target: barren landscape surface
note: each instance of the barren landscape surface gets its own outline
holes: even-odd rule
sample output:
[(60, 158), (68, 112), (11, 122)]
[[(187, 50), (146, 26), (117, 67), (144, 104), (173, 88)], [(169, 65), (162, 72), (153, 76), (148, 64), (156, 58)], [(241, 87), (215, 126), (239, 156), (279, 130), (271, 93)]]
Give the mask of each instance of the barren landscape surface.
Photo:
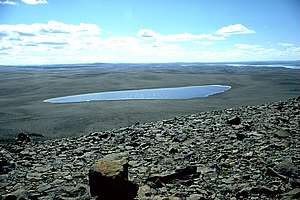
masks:
[[(60, 66), (13, 67), (5, 66), (0, 67), (0, 141), (5, 142), (15, 137), (18, 132), (25, 132), (35, 139), (45, 139), (77, 136), (93, 132), (128, 126), (134, 124), (167, 119), (177, 116), (246, 105), (254, 105), (292, 98), (300, 95), (300, 70), (277, 67), (250, 67), (244, 66), (236, 67), (219, 64), (213, 65), (196, 64), (184, 65), (177, 63), (169, 64), (100, 64)], [(57, 104), (42, 102), (48, 98), (96, 92), (173, 87), (209, 85), (210, 84), (230, 85), (231, 89), (223, 93), (203, 98), (179, 100), (140, 100), (118, 101), (101, 101)]]

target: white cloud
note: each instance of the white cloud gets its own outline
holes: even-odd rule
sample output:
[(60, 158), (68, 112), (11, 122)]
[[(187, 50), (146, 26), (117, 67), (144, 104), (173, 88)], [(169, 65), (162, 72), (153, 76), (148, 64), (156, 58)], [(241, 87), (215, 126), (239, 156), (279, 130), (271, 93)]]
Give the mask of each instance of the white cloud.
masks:
[(32, 5), (43, 4), (47, 4), (48, 3), (47, 0), (22, 0), (22, 2), (24, 2), (26, 4)]
[(40, 25), (40, 31), (45, 33), (52, 34), (66, 34), (70, 33), (75, 34), (92, 35), (96, 35), (100, 34), (101, 30), (98, 26), (94, 24), (90, 24), (80, 23), (79, 25), (67, 24), (64, 23), (51, 20), (47, 24), (43, 25), (45, 24)]
[(258, 45), (246, 44), (235, 44), (234, 46), (240, 49), (246, 49), (250, 50), (251, 48), (251, 50), (256, 49), (258, 49), (262, 46)]
[(201, 43), (201, 44), (206, 46), (213, 45), (213, 42), (209, 41), (204, 41), (202, 42)]
[(156, 37), (160, 37), (160, 35), (149, 29), (142, 29), (138, 31), (137, 36), (146, 40), (153, 39), (158, 38)]
[(240, 24), (236, 24), (227, 26), (221, 28), (216, 31), (216, 34), (226, 36), (228, 36), (236, 34), (246, 34), (255, 33), (255, 31), (247, 28), (247, 27), (244, 26)]
[(221, 40), (226, 39), (223, 37), (215, 36), (211, 34), (196, 34), (185, 33), (181, 34), (174, 34), (163, 36), (162, 35), (162, 40), (166, 41), (175, 42), (188, 41), (197, 40), (201, 40), (205, 39), (210, 40)]
[(5, 1), (0, 1), (0, 4), (9, 5), (17, 5), (19, 4), (14, 1), (8, 0), (3, 0)]
[[(4, 52), (11, 55), (15, 57), (15, 55), (24, 55), (24, 51), (28, 53), (25, 55), (35, 55), (40, 54), (44, 52), (55, 52), (65, 50), (65, 52), (70, 51), (78, 51), (81, 49), (86, 49), (89, 45), (91, 50), (95, 48), (95, 44), (99, 44), (101, 29), (97, 25), (93, 24), (87, 24), (81, 23), (76, 25), (72, 24), (67, 24), (60, 22), (54, 21), (50, 21), (45, 24), (37, 24), (39, 23), (29, 25), (25, 24), (9, 25), (0, 25), (0, 46), (7, 47), (11, 47)], [(0, 53), (5, 51), (0, 49)]]
[(88, 24), (80, 23), (79, 25), (67, 24), (60, 22), (54, 21), (50, 21), (46, 24), (37, 24), (39, 23), (29, 25), (25, 24), (9, 25), (3, 24), (2, 26), (0, 23), (0, 33), (4, 39), (17, 39), (35, 37), (40, 37), (38, 38), (47, 37), (57, 37), (59, 34), (60, 36), (67, 35), (75, 36), (94, 35), (99, 35), (101, 32), (101, 30), (97, 25), (93, 24)]
[(278, 45), (286, 47), (290, 47), (295, 45), (296, 44), (286, 43), (277, 43)]
[(176, 34), (162, 35), (153, 31), (154, 30), (146, 29), (142, 29), (138, 32), (137, 36), (146, 40), (150, 40), (155, 39), (160, 41), (169, 42), (186, 42), (196, 40), (201, 40), (205, 39), (210, 40), (224, 40), (225, 38), (221, 36), (217, 36), (210, 34), (194, 34), (186, 33)]
[(141, 41), (141, 40), (134, 37), (126, 37), (118, 36), (114, 36), (112, 37), (111, 37), (101, 41), (99, 44), (98, 48), (103, 49), (108, 49), (114, 51), (125, 51), (130, 52), (134, 51), (138, 48)]

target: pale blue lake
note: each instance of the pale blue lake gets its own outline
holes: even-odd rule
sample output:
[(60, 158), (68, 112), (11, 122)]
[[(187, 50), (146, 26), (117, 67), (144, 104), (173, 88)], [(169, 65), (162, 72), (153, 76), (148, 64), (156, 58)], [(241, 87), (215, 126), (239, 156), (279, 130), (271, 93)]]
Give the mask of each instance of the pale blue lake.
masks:
[(146, 100), (165, 99), (187, 99), (208, 97), (208, 96), (224, 92), (230, 89), (230, 86), (220, 85), (205, 85), (203, 86), (191, 86), (183, 87), (167, 88), (147, 89), (131, 90), (117, 91), (113, 91), (94, 93), (83, 94), (68, 96), (53, 98), (45, 100), (44, 102), (57, 103), (72, 103), (76, 102), (99, 101), (104, 101), (127, 100), (135, 100), (142, 99)]

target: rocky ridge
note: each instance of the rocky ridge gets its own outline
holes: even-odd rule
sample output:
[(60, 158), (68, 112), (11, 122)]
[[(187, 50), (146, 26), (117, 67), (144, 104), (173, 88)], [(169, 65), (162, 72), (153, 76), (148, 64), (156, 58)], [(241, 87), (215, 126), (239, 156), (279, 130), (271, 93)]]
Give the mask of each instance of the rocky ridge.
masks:
[(247, 106), (183, 116), (151, 123), (139, 124), (128, 127), (102, 132), (95, 132), (79, 137), (35, 142), (28, 139), (18, 140), (10, 144), (2, 145), (0, 153), (0, 194), (2, 199), (96, 199), (91, 196), (88, 176), (91, 166), (98, 160), (108, 155), (118, 153), (128, 153), (128, 169), (129, 179), (140, 187), (136, 199), (185, 199), (189, 200), (206, 199), (300, 199), (300, 98), (294, 99), (255, 106)]

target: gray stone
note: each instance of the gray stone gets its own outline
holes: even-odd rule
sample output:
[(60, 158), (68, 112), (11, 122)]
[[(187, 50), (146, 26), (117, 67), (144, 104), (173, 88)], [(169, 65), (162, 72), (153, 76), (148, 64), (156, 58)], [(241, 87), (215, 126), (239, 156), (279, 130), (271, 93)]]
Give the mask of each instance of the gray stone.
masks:
[(0, 174), (6, 174), (10, 171), (16, 168), (14, 167), (16, 166), (14, 162), (13, 163), (13, 158), (11, 154), (11, 153), (4, 149), (1, 149), (0, 154)]
[(6, 195), (5, 196), (3, 200), (12, 200), (23, 199), (27, 199), (28, 195), (27, 197), (27, 191), (26, 193), (25, 189), (21, 189), (23, 188), (16, 190)]
[(296, 188), (292, 190), (282, 195), (284, 196), (283, 199), (300, 199), (300, 188)]
[(197, 172), (197, 167), (195, 166), (187, 166), (187, 167), (180, 169), (175, 170), (175, 172), (166, 173), (162, 174), (158, 174), (152, 175), (152, 176), (148, 178), (148, 181), (152, 182), (156, 184), (156, 186), (161, 186), (160, 182), (161, 183), (168, 183), (175, 179), (185, 179), (190, 175), (195, 175)]
[(42, 177), (43, 174), (39, 173), (38, 173), (29, 173), (26, 175), (26, 179), (30, 180), (31, 181), (36, 181), (44, 179)]
[(39, 185), (37, 189), (37, 191), (41, 193), (46, 191), (50, 189), (52, 186), (49, 184), (43, 183)]
[(192, 194), (185, 200), (199, 200), (205, 198), (202, 194)]
[(286, 138), (290, 136), (291, 135), (289, 131), (284, 130), (280, 130), (276, 132), (275, 131), (274, 135), (279, 138)]
[(240, 117), (236, 116), (234, 117), (233, 117), (227, 120), (227, 124), (232, 125), (238, 125), (242, 122), (241, 121)]
[(31, 140), (31, 139), (26, 133), (22, 132), (20, 133), (18, 133), (17, 138), (16, 140), (23, 143), (30, 142)]
[(151, 196), (151, 188), (147, 185), (142, 185), (144, 186), (140, 186), (138, 192), (138, 198), (145, 198)]
[(274, 170), (278, 172), (279, 174), (290, 177), (299, 177), (300, 173), (299, 169), (290, 161), (283, 161), (279, 163), (274, 166)]

